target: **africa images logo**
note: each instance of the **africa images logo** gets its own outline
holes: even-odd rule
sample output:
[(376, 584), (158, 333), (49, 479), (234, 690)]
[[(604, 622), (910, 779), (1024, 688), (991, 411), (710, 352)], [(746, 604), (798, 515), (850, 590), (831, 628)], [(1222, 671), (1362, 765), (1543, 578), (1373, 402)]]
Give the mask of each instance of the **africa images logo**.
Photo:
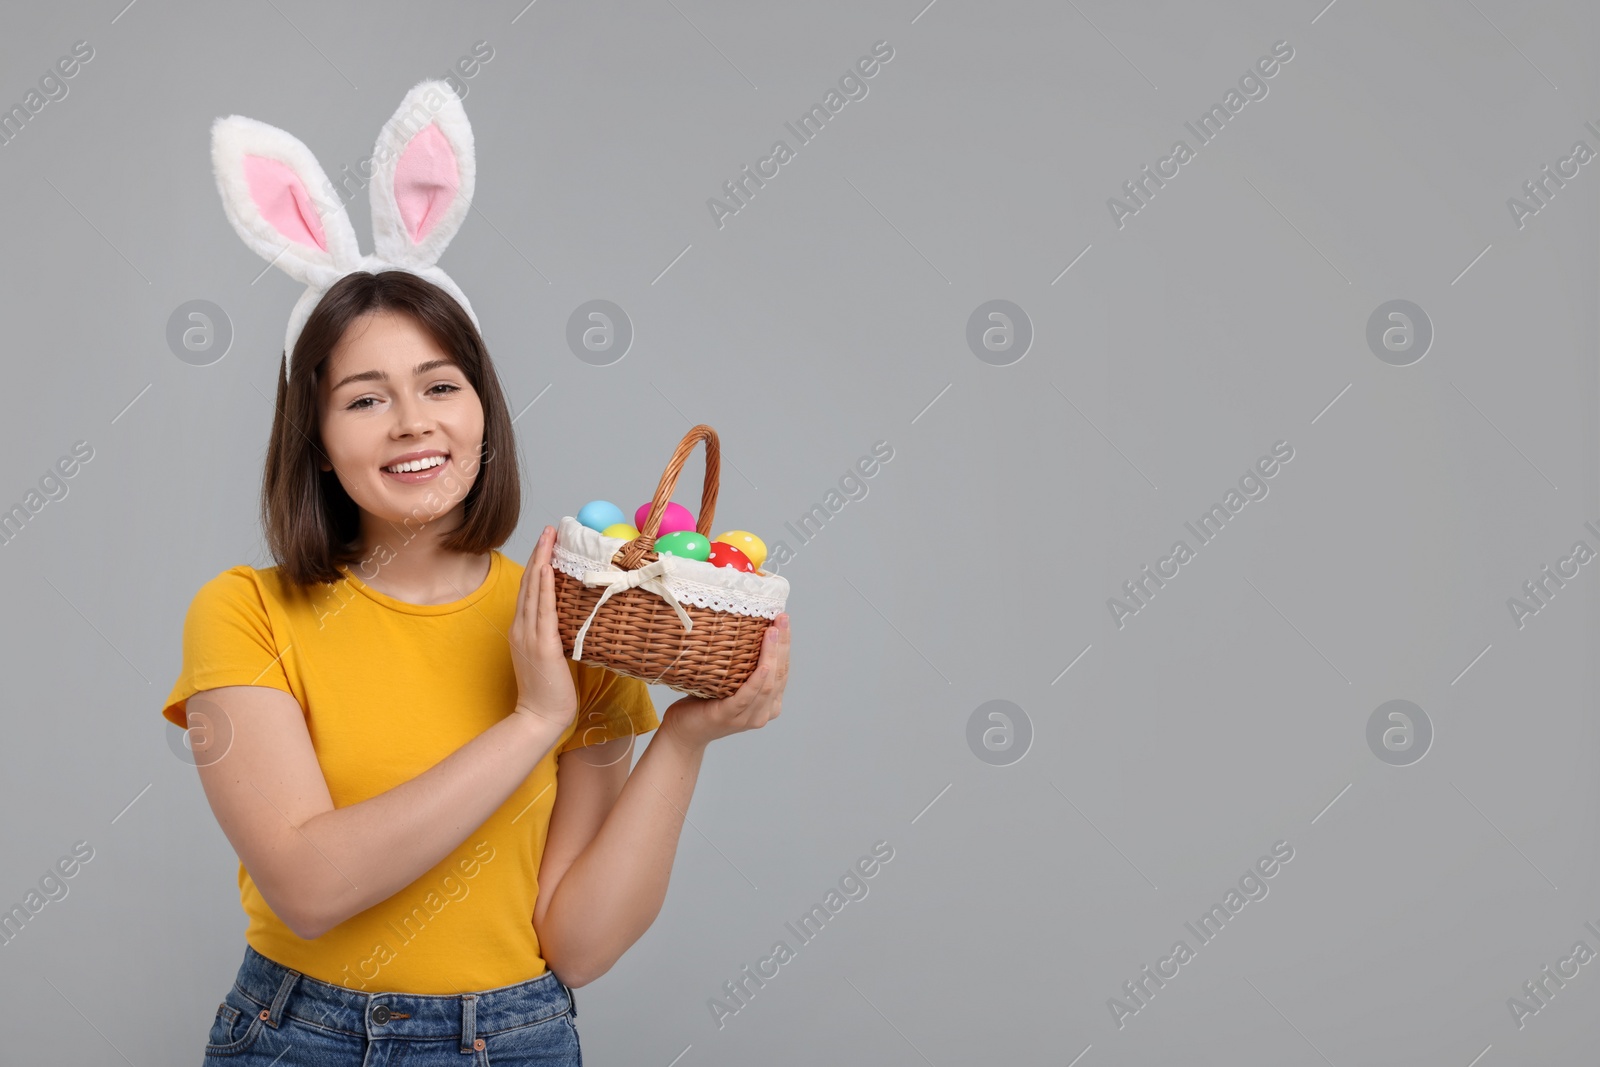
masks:
[(753, 972), (750, 964), (744, 965), (736, 978), (722, 983), (726, 1000), (713, 997), (707, 998), (707, 1007), (719, 1030), (725, 1028), (726, 1020), (749, 1006), (756, 994), (781, 973), (781, 968), (798, 957), (798, 949), (812, 942), (849, 903), (864, 900), (870, 891), (869, 880), (878, 875), (895, 856), (893, 846), (881, 839), (873, 843), (869, 855), (862, 856), (837, 879), (837, 888), (829, 887), (820, 903), (815, 903), (794, 922), (785, 922), (784, 927), (796, 939), (794, 948), (784, 939), (775, 940), (769, 954), (757, 960)]
[(1122, 189), (1128, 200), (1111, 197), (1106, 201), (1110, 216), (1117, 229), (1122, 230), (1127, 219), (1142, 210), (1167, 181), (1178, 176), (1183, 166), (1195, 158), (1199, 147), (1210, 143), (1249, 102), (1265, 99), (1269, 91), (1267, 80), (1273, 78), (1296, 55), (1286, 39), (1275, 42), (1269, 55), (1262, 56), (1238, 80), (1238, 89), (1230, 88), (1219, 103), (1215, 103), (1195, 122), (1184, 122), (1185, 127), (1196, 137), (1197, 146), (1192, 147), (1182, 138), (1173, 143), (1170, 153), (1156, 161), (1154, 173), (1148, 163), (1141, 168), (1141, 177), (1123, 182)]
[(836, 89), (829, 86), (820, 103), (815, 103), (793, 122), (785, 122), (784, 127), (795, 137), (796, 147), (791, 147), (785, 139), (774, 140), (768, 156), (757, 159), (754, 172), (746, 163), (735, 177), (723, 183), (722, 191), (728, 199), (708, 198), (705, 205), (718, 230), (724, 229), (726, 218), (737, 215), (770, 180), (778, 176), (782, 168), (796, 158), (798, 149), (812, 142), (849, 103), (864, 100), (869, 92), (868, 80), (877, 75), (895, 56), (894, 48), (886, 41), (881, 39), (875, 42), (869, 55), (862, 56), (839, 77)]
[(1264, 500), (1270, 491), (1266, 479), (1272, 479), (1294, 456), (1294, 448), (1285, 440), (1278, 440), (1269, 455), (1262, 456), (1238, 479), (1238, 489), (1230, 487), (1219, 502), (1214, 504), (1196, 520), (1185, 523), (1185, 527), (1196, 539), (1197, 545), (1191, 548), (1187, 541), (1180, 539), (1173, 544), (1168, 555), (1158, 559), (1153, 572), (1147, 563), (1138, 577), (1123, 581), (1123, 591), (1128, 599), (1109, 597), (1105, 603), (1118, 630), (1124, 629), (1126, 617), (1137, 615), (1166, 583), (1178, 575), (1181, 567), (1196, 558), (1199, 547), (1208, 544), (1220, 534), (1227, 523), (1241, 512), (1249, 502)]
[(1230, 886), (1220, 902), (1215, 903), (1194, 922), (1185, 922), (1185, 927), (1197, 940), (1194, 947), (1185, 939), (1176, 940), (1167, 955), (1156, 960), (1153, 971), (1149, 964), (1143, 966), (1139, 976), (1123, 983), (1122, 990), (1128, 999), (1108, 998), (1107, 1006), (1119, 1030), (1125, 1026), (1127, 1018), (1137, 1014), (1149, 1005), (1156, 992), (1181, 973), (1181, 968), (1197, 958), (1198, 948), (1210, 944), (1245, 907), (1247, 903), (1264, 900), (1270, 892), (1268, 880), (1274, 878), (1295, 856), (1291, 843), (1281, 839), (1273, 843), (1270, 854), (1261, 856), (1238, 880), (1236, 886)]

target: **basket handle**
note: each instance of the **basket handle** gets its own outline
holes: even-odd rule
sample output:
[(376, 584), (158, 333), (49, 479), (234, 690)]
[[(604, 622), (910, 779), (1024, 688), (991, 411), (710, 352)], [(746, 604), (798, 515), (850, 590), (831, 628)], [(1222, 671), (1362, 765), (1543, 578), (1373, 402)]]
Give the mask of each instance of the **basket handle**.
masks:
[(707, 424), (697, 424), (688, 431), (678, 444), (659, 481), (645, 525), (639, 536), (623, 547), (617, 560), (619, 567), (624, 570), (635, 569), (646, 552), (652, 551), (660, 525), (682, 469), (695, 444), (704, 440), (706, 450), (704, 483), (696, 528), (700, 535), (710, 539), (720, 478), (720, 444), (715, 430)]

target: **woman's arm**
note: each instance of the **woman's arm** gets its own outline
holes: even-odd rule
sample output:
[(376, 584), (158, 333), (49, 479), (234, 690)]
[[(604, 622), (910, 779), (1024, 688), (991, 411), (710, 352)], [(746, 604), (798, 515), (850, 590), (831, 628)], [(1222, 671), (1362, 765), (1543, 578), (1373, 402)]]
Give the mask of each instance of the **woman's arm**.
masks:
[[(210, 723), (193, 747), (204, 791), (221, 828), (270, 907), (301, 938), (312, 939), (411, 884), (456, 848), (516, 790), (566, 731), (563, 725), (516, 710), (423, 773), (367, 800), (335, 809), (297, 701), (283, 690), (253, 686), (229, 686), (200, 692), (189, 699), (191, 725)], [(224, 754), (207, 750), (227, 736), (218, 724), (232, 726)]]
[(578, 705), (572, 677), (560, 644), (550, 560), (555, 530), (547, 525), (538, 540), (523, 575), (509, 640), (518, 684), (517, 704), (505, 717), (419, 775), (365, 801), (335, 809), (300, 706), (290, 694), (274, 688), (244, 685), (203, 690), (188, 700), (190, 736), (204, 791), (223, 831), (270, 907), (298, 936), (311, 940), (409, 885), (456, 848), (509, 798), (570, 727)]
[(759, 727), (779, 715), (788, 666), (789, 632), (786, 614), (768, 629), (758, 668), (732, 697), (713, 701), (685, 698), (670, 705), (654, 738), (630, 774), (626, 757), (629, 738), (620, 738), (559, 756), (556, 806), (540, 871), (540, 886), (533, 919), (545, 961), (564, 983), (575, 988), (603, 976), (649, 927), (662, 907), (681, 829), (708, 743), (719, 736)]

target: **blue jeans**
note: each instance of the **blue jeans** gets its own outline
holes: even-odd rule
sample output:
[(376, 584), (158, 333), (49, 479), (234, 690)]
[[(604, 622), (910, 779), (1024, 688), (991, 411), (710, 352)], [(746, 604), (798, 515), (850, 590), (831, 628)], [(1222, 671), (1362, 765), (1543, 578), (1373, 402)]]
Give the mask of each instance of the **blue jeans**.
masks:
[(431, 995), (357, 991), (320, 981), (278, 964), (246, 945), (244, 960), (213, 1021), (205, 1052), (204, 1067), (384, 1067), (388, 1065), (474, 1067), (582, 1067), (572, 991), (550, 971), (526, 982), (460, 995)]

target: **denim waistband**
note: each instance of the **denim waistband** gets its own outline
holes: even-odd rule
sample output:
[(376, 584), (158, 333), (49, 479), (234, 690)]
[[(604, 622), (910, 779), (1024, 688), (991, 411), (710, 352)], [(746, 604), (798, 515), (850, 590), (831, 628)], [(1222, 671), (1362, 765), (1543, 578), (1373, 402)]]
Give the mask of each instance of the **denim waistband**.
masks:
[(330, 1030), (373, 1038), (442, 1038), (460, 1036), (462, 1051), (473, 1051), (474, 1038), (544, 1021), (570, 1011), (577, 1017), (572, 992), (552, 971), (520, 983), (460, 994), (442, 995), (384, 992), (366, 993), (314, 979), (267, 958), (248, 944), (234, 985), (258, 1006), (267, 1025), (275, 1028), (288, 1016)]

